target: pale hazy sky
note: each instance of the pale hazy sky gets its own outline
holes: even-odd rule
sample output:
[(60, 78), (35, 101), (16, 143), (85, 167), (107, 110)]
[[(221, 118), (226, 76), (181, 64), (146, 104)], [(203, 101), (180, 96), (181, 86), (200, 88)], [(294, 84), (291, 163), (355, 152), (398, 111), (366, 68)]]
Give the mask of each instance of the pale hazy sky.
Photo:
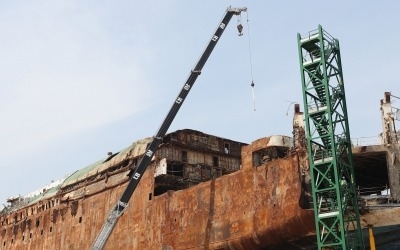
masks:
[[(352, 138), (378, 136), (381, 131), (379, 102), (386, 90), (400, 96), (399, 82), (400, 2), (390, 1), (252, 1), (205, 0), (201, 1), (165, 1), (79, 1), (0, 1), (0, 117), (0, 195), (1, 205), (10, 196), (25, 195), (49, 183), (103, 158), (109, 151), (116, 152), (138, 139), (154, 135), (187, 77), (220, 21), (227, 6), (239, 7), (248, 6), (249, 12), (243, 14), (244, 36), (239, 37), (236, 30), (237, 18), (233, 18), (172, 125), (169, 131), (188, 128), (246, 143), (273, 134), (291, 135), (292, 109), (286, 114), (290, 102), (302, 102), (301, 83), (296, 33), (306, 33), (320, 25), (340, 42), (351, 134)], [(249, 56), (249, 29), (257, 111), (253, 111)]]

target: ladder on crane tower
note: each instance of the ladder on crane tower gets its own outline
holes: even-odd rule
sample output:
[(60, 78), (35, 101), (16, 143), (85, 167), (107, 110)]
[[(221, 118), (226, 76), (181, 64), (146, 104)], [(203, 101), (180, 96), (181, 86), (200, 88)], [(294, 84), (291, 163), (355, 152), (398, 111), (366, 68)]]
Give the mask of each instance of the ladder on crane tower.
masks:
[(340, 54), (339, 41), (330, 35), (319, 25), (318, 29), (310, 32), (304, 36), (298, 34), (298, 43), (306, 126), (307, 147), (309, 159), (313, 201), (318, 249), (364, 249), (358, 207), (358, 200), (354, 176), (353, 158), (352, 153), (342, 69)]

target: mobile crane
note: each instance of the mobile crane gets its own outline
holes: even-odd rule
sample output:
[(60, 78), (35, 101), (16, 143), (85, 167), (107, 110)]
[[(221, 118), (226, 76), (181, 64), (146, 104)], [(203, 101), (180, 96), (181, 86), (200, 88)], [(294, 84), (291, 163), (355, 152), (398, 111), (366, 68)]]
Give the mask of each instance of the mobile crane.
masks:
[[(148, 146), (137, 167), (131, 170), (129, 174), (130, 180), (125, 190), (117, 203), (111, 210), (92, 246), (92, 250), (103, 249), (110, 235), (118, 220), (128, 205), (128, 203), (142, 176), (151, 161), (154, 154), (183, 103), (205, 64), (228, 24), (233, 16), (234, 15), (239, 15), (243, 12), (247, 11), (247, 7), (237, 8), (228, 7), (221, 22), (215, 32), (194, 68), (191, 71), (179, 94), (157, 132)], [(239, 23), (238, 27), (239, 35), (242, 35), (242, 30), (243, 26)]]

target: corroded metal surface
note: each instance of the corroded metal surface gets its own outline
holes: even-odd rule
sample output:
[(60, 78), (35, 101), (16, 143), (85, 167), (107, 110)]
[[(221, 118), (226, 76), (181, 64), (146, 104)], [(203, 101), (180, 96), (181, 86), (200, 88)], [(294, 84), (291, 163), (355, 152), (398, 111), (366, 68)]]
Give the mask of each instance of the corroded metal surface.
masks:
[[(312, 232), (314, 227), (313, 212), (299, 208), (299, 201), (301, 193), (301, 167), (297, 155), (276, 159), (254, 166), (253, 153), (262, 149), (270, 142), (270, 138), (264, 138), (242, 148), (242, 169), (238, 171), (199, 184), (184, 190), (170, 191), (154, 197), (154, 188), (155, 184), (154, 171), (159, 162), (155, 161), (146, 172), (127, 209), (120, 219), (106, 245), (106, 249), (254, 249), (276, 246), (298, 238)], [(63, 200), (56, 206), (43, 201), (15, 212), (6, 217), (2, 217), (3, 225), (0, 230), (0, 249), (88, 249), (95, 238), (110, 208), (118, 199), (126, 184), (126, 170), (112, 175), (105, 179), (100, 179), (78, 187), (72, 191), (63, 195)], [(15, 218), (15, 222), (5, 221)]]

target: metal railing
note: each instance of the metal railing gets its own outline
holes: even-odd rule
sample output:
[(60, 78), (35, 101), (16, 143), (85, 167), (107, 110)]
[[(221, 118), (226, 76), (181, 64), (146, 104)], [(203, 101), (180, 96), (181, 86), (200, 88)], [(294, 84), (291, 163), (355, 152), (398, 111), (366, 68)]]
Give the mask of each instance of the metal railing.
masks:
[(384, 196), (389, 195), (390, 197), (390, 190), (387, 185), (386, 186), (382, 186), (370, 187), (357, 188), (357, 190), (360, 196), (375, 196), (382, 195)]
[(381, 136), (371, 136), (367, 137), (363, 137), (353, 138), (351, 139), (353, 147), (354, 146), (363, 146), (376, 145), (380, 145), (382, 144), (382, 140)]

